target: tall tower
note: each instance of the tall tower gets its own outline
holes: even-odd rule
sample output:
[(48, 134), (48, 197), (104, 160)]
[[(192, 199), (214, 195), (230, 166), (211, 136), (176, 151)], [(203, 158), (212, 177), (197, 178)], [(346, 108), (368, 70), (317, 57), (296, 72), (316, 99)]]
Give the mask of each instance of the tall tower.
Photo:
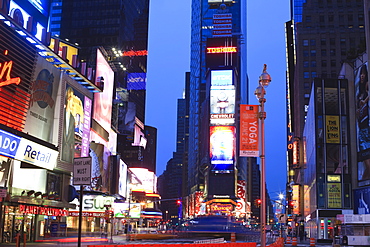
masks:
[[(247, 103), (246, 83), (247, 79), (246, 70), (246, 1), (214, 0), (192, 0), (191, 52), (189, 110), (189, 142), (188, 165), (188, 183), (189, 206), (202, 194), (206, 204), (210, 207), (213, 199), (222, 197), (224, 202), (234, 209), (237, 198), (235, 185), (237, 179), (245, 180), (246, 177), (238, 178), (238, 164), (244, 164), (240, 160), (237, 153), (238, 131), (237, 123), (239, 106), (240, 103)], [(217, 144), (211, 144), (211, 138), (223, 134), (227, 137), (227, 150), (223, 150), (222, 143), (216, 140)], [(221, 152), (226, 151), (226, 159), (216, 155), (216, 148)], [(200, 210), (196, 208), (188, 211), (190, 215), (196, 215)], [(211, 121), (212, 115), (219, 117), (221, 121)], [(221, 80), (216, 82), (216, 77)], [(219, 102), (215, 99), (219, 96)], [(194, 204), (199, 205), (198, 200)], [(217, 113), (217, 102), (219, 106)], [(223, 184), (222, 188), (218, 185)]]

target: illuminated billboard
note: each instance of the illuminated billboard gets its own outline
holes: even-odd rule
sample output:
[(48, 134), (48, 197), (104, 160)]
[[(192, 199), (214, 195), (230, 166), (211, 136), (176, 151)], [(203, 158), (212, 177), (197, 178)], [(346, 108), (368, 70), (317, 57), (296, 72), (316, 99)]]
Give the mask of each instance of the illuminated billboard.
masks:
[(24, 132), (48, 142), (53, 143), (53, 138), (55, 141), (53, 128), (54, 126), (54, 116), (56, 111), (59, 111), (59, 106), (56, 110), (57, 100), (57, 95), (61, 74), (60, 70), (40, 56), (38, 58), (33, 75), (30, 96), (30, 106), (27, 113), (27, 118), (25, 123)]
[(211, 87), (216, 86), (226, 86), (233, 85), (233, 71), (231, 70), (212, 70), (211, 73)]
[(131, 190), (134, 191), (142, 191), (148, 193), (154, 193), (156, 190), (156, 177), (154, 173), (145, 168), (128, 168), (131, 172)]
[(210, 156), (211, 164), (213, 164), (213, 170), (233, 170), (234, 168), (233, 163), (234, 165), (235, 141), (235, 126), (210, 126)]
[(210, 93), (210, 113), (213, 114), (234, 114), (235, 112), (235, 91), (233, 86), (229, 87), (219, 87), (216, 89), (211, 88)]
[(93, 117), (108, 133), (111, 128), (112, 101), (113, 97), (114, 73), (110, 66), (98, 48), (97, 53), (96, 77), (95, 81), (100, 81), (102, 76), (104, 80), (104, 88), (103, 92), (94, 94), (94, 110)]
[(122, 196), (128, 198), (127, 187), (127, 170), (128, 168), (126, 164), (122, 160), (118, 161), (120, 162), (119, 166), (120, 166), (119, 174), (119, 178), (118, 193)]
[(127, 76), (127, 89), (130, 90), (145, 90), (146, 88), (146, 73), (128, 73)]
[[(61, 156), (61, 160), (72, 163), (74, 158), (83, 157), (88, 157), (89, 155), (90, 121), (91, 123), (91, 106), (92, 102), (91, 99), (82, 94), (67, 84), (66, 90), (65, 101), (65, 108), (64, 114), (62, 147)], [(73, 79), (63, 74), (63, 80), (68, 81)]]
[(55, 50), (54, 49), (58, 42), (60, 43), (58, 44), (59, 48), (56, 52), (60, 57), (63, 57), (63, 47), (66, 47), (66, 53), (65, 55), (66, 59), (70, 65), (72, 65), (73, 57), (73, 55), (78, 55), (78, 48), (66, 43), (61, 40), (53, 38), (52, 37), (50, 43), (49, 48), (53, 50)]

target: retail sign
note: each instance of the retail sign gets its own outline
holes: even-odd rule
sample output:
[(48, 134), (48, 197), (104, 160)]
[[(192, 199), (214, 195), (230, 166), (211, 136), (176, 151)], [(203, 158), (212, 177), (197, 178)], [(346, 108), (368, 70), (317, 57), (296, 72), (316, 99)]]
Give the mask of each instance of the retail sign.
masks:
[(21, 137), (19, 137), (10, 133), (0, 130), (0, 155), (1, 155), (13, 158), (15, 157), (20, 143)]
[(39, 215), (56, 216), (68, 216), (68, 210), (55, 208), (47, 207), (36, 206), (28, 205), (24, 205), (20, 204), (19, 206), (19, 210), (21, 214), (35, 214)]
[(47, 169), (52, 170), (55, 168), (57, 160), (58, 154), (59, 152), (24, 138), (22, 138), (19, 145), (16, 155), (14, 158), (18, 160), (26, 162), (34, 165), (38, 167)]
[(326, 115), (326, 142), (329, 143), (340, 143), (340, 125), (339, 116), (336, 116)]
[(0, 88), (7, 85), (14, 84), (18, 85), (21, 82), (20, 77), (11, 78), (10, 76), (11, 70), (12, 72), (13, 61), (6, 61), (8, 62), (0, 63)]
[(74, 163), (73, 180), (73, 185), (91, 185), (91, 157), (87, 157), (83, 158), (74, 159)]
[(259, 128), (258, 121), (258, 111), (259, 105), (240, 105), (240, 151), (239, 155), (242, 157), (259, 157), (259, 150), (258, 129)]
[(134, 56), (146, 56), (148, 55), (148, 51), (147, 50), (143, 50), (135, 51), (132, 50), (128, 51), (124, 51), (122, 55), (125, 56), (133, 57)]

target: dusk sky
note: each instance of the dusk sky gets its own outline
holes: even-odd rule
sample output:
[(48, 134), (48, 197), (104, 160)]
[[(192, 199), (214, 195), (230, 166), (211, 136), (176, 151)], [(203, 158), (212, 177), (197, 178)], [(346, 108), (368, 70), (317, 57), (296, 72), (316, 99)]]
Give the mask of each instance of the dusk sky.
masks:
[[(157, 147), (157, 176), (161, 175), (165, 169), (166, 165), (176, 148), (177, 99), (182, 98), (185, 82), (185, 72), (190, 71), (190, 56), (191, 0), (151, 0), (150, 4), (147, 88), (146, 117), (146, 125), (156, 127), (158, 132)], [(285, 191), (286, 179), (286, 79), (285, 33), (284, 28), (285, 22), (289, 20), (289, 1), (263, 0), (248, 0), (247, 5), (248, 20), (247, 27), (247, 43), (248, 63), (247, 68), (249, 80), (249, 104), (259, 104), (253, 92), (258, 85), (258, 80), (264, 64), (267, 64), (267, 72), (272, 76), (272, 82), (267, 89), (265, 109), (267, 116), (265, 121), (266, 165), (266, 177), (267, 187), (272, 198), (276, 198), (278, 193)]]

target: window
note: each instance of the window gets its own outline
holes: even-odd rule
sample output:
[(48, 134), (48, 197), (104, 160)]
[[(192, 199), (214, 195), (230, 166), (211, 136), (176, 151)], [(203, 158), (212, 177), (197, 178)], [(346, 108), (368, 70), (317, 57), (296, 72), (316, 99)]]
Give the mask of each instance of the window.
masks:
[(310, 45), (313, 46), (317, 45), (316, 44), (316, 40), (315, 39), (311, 39), (310, 41)]
[(311, 67), (316, 67), (316, 60), (312, 60), (314, 61), (311, 61)]
[(331, 60), (330, 63), (331, 67), (335, 67), (336, 65), (336, 60)]
[(309, 72), (304, 72), (304, 77), (305, 79), (310, 78), (310, 76)]
[(310, 51), (311, 57), (315, 57), (316, 55), (316, 50), (312, 50)]
[(335, 46), (335, 38), (330, 38), (330, 46)]
[(309, 55), (309, 54), (308, 50), (304, 50), (303, 52), (303, 56), (306, 57), (310, 56)]
[(340, 44), (341, 46), (345, 46), (346, 44), (346, 39), (345, 38), (341, 38), (340, 40)]
[(321, 52), (321, 56), (326, 56), (327, 54), (327, 53), (326, 49), (322, 49)]
[(319, 17), (319, 21), (322, 23), (326, 22), (325, 21), (325, 20), (324, 16), (320, 15)]
[(303, 67), (306, 68), (310, 67), (309, 66), (309, 61), (304, 61), (303, 63)]
[(308, 40), (304, 39), (306, 40), (303, 40), (303, 46), (308, 46)]
[(311, 78), (316, 78), (317, 77), (317, 73), (318, 72), (314, 71), (312, 72), (311, 73)]
[(351, 22), (353, 21), (353, 14), (348, 14), (348, 21)]
[(327, 61), (326, 60), (322, 60), (321, 63), (322, 68), (323, 67), (327, 67)]
[(311, 16), (306, 16), (306, 22), (311, 22), (312, 18), (311, 20)]
[(335, 56), (336, 54), (336, 50), (334, 49), (330, 49), (330, 56)]
[(333, 15), (329, 15), (328, 17), (328, 21), (331, 22), (335, 21), (334, 20), (334, 16)]
[(341, 51), (341, 56), (346, 56), (347, 54), (347, 50), (344, 48), (342, 48)]
[(324, 38), (322, 39), (321, 40), (321, 45), (324, 45), (322, 46), (326, 45), (326, 39)]

